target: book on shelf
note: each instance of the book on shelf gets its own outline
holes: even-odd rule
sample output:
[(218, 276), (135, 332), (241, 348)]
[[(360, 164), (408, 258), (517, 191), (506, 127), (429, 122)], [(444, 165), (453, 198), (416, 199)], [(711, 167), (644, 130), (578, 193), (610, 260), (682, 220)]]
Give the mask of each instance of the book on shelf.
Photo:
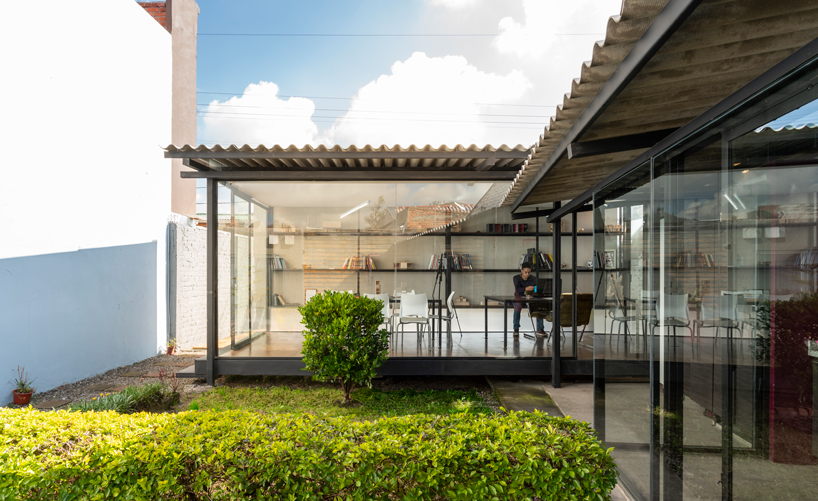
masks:
[(794, 263), (795, 268), (814, 269), (818, 266), (818, 248), (812, 248), (810, 249), (806, 249), (800, 252), (796, 257)]
[(274, 293), (276, 294), (273, 294), (271, 300), (272, 306), (285, 306), (286, 304), (285, 300), (284, 300), (282, 295), (278, 293)]
[(602, 252), (598, 251), (594, 251), (594, 268), (598, 270), (599, 270), (604, 268), (604, 260)]
[(522, 268), (523, 263), (527, 262), (532, 265), (534, 269), (538, 268), (543, 271), (553, 271), (553, 260), (550, 254), (542, 252), (537, 253), (535, 248), (528, 248), (526, 254), (521, 255), (520, 262), (519, 260), (518, 268)]
[(269, 257), (272, 265), (272, 268), (276, 270), (286, 270), (286, 263), (283, 258), (275, 254)]
[(679, 268), (688, 267), (692, 267), (711, 268), (716, 266), (715, 257), (711, 254), (690, 252), (685, 253), (681, 253), (677, 255), (673, 264), (673, 267)]
[(371, 256), (363, 256), (359, 257), (351, 257), (346, 259), (343, 264), (341, 269), (358, 270), (375, 270), (376, 268), (374, 260)]
[[(456, 254), (452, 253), (447, 255), (451, 257), (451, 265), (453, 270), (472, 270), (473, 268), (469, 254)], [(441, 267), (444, 269), (448, 269), (449, 263), (446, 252), (441, 254), (433, 254), (430, 258), (429, 264), (427, 269), (431, 270), (435, 270)]]

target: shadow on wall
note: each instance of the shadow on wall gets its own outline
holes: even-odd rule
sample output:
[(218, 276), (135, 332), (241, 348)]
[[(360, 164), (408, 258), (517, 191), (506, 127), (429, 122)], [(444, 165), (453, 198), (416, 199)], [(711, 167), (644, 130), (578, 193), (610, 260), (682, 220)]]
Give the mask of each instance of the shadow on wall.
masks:
[(101, 248), (0, 260), (0, 337), (2, 344), (0, 351), (0, 405), (10, 402), (12, 386), (9, 382), (17, 365), (25, 366), (31, 377), (36, 377), (35, 388), (43, 391), (155, 355), (157, 350), (157, 242)]

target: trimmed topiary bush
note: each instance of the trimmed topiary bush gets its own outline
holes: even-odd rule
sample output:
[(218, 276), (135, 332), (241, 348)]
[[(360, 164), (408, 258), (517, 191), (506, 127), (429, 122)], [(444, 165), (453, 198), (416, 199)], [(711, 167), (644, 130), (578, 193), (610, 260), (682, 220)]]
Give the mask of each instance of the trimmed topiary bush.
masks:
[(211, 500), (266, 499), (299, 500), (518, 500), (538, 498), (546, 500), (586, 499), (607, 500), (616, 482), (616, 468), (610, 454), (600, 444), (588, 424), (538, 413), (513, 412), (506, 415), (459, 414), (447, 416), (419, 415), (359, 422), (344, 418), (321, 419), (311, 415), (265, 415), (243, 411), (152, 414), (41, 412), (30, 409), (0, 409), (0, 500), (122, 499)]
[(306, 370), (312, 371), (314, 379), (327, 382), (338, 381), (342, 384), (344, 396), (343, 404), (351, 403), (351, 393), (356, 386), (371, 386), (371, 380), (376, 374), (376, 370), (388, 357), (389, 332), (378, 328), (384, 322), (382, 301), (364, 297), (356, 297), (349, 293), (327, 292), (315, 296), (306, 304), (298, 308), (305, 326), (302, 352)]

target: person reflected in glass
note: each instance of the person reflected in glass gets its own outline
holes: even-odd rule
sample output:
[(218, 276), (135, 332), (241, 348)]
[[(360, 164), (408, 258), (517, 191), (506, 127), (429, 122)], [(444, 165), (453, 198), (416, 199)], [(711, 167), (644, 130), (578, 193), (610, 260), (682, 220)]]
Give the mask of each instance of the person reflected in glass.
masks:
[[(513, 276), (514, 292), (515, 296), (533, 295), (537, 282), (536, 278), (531, 275), (532, 265), (525, 261), (521, 266), (521, 274)], [(518, 302), (514, 301), (513, 326), (513, 333), (514, 337), (519, 337), (521, 311), (523, 307), (523, 302)], [(543, 320), (537, 317), (536, 321), (537, 335), (541, 336), (545, 336)]]

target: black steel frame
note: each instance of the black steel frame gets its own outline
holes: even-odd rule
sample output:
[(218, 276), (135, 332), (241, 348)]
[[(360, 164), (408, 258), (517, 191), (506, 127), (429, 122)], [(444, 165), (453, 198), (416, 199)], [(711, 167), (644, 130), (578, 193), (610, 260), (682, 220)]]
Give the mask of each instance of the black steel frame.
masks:
[[(649, 499), (682, 500), (683, 454), (689, 452), (721, 454), (722, 474), (720, 481), (722, 500), (731, 500), (733, 495), (732, 463), (733, 459), (733, 422), (736, 411), (734, 398), (736, 365), (729, 341), (725, 343), (726, 362), (722, 364), (722, 426), (722, 443), (720, 447), (693, 448), (677, 443), (683, 427), (681, 411), (684, 399), (684, 363), (666, 362), (664, 368), (658, 363), (658, 338), (650, 336), (650, 360), (634, 362), (638, 367), (600, 358), (594, 359), (594, 425), (601, 440), (605, 443), (605, 379), (618, 373), (631, 377), (649, 367), (651, 411), (650, 444), (631, 444), (631, 448), (647, 447), (650, 459)], [(557, 224), (561, 218), (594, 200), (594, 194), (650, 162), (651, 180), (656, 179), (657, 158), (679, 160), (692, 149), (717, 139), (721, 139), (723, 152), (727, 152), (730, 141), (786, 113), (818, 98), (818, 38), (766, 72), (755, 80), (674, 133), (603, 181), (551, 214), (547, 221)], [(754, 453), (764, 454), (763, 444), (754, 439)], [(763, 387), (766, 375), (760, 374), (754, 384)], [(677, 418), (662, 422), (663, 412), (671, 413)], [(660, 370), (664, 372), (664, 389), (659, 383)], [(665, 351), (671, 354), (675, 346), (666, 344)], [(651, 232), (649, 245), (653, 248), (655, 235)], [(655, 199), (653, 182), (651, 182), (651, 200)], [(628, 487), (628, 476), (622, 476), (623, 484)], [(730, 160), (723, 154), (723, 168)]]
[[(218, 176), (207, 176), (207, 347), (206, 356), (196, 361), (194, 374), (179, 374), (185, 377), (204, 377), (211, 386), (219, 375), (233, 374), (242, 375), (306, 375), (301, 358), (291, 357), (256, 358), (252, 357), (220, 357), (218, 351), (218, 275), (217, 271), (218, 263), (218, 185), (242, 178), (243, 172), (224, 171)], [(564, 373), (570, 375), (592, 375), (591, 360), (579, 360), (575, 357), (561, 357), (557, 354), (557, 361), (553, 363), (550, 357), (525, 357), (511, 360), (504, 357), (398, 357), (389, 359), (378, 372), (384, 375), (499, 375), (544, 376)], [(452, 237), (451, 228), (445, 228), (445, 254), (448, 261), (445, 271), (445, 298), (451, 293), (452, 265), (451, 261)], [(256, 202), (235, 187), (225, 184), (233, 196), (258, 205), (267, 212), (266, 216), (269, 224), (272, 216), (272, 208)], [(546, 215), (550, 210), (537, 210), (515, 218), (534, 217), (536, 224), (536, 246), (539, 251), (539, 228), (540, 218)], [(571, 236), (576, 244), (576, 227)], [(555, 276), (559, 276), (559, 265), (555, 270)], [(557, 231), (554, 235), (558, 240), (561, 232)], [(464, 181), (462, 172), (457, 180)], [(438, 320), (439, 333), (442, 321)], [(560, 263), (561, 257), (557, 256), (556, 262)], [(269, 326), (269, 315), (266, 320)]]

